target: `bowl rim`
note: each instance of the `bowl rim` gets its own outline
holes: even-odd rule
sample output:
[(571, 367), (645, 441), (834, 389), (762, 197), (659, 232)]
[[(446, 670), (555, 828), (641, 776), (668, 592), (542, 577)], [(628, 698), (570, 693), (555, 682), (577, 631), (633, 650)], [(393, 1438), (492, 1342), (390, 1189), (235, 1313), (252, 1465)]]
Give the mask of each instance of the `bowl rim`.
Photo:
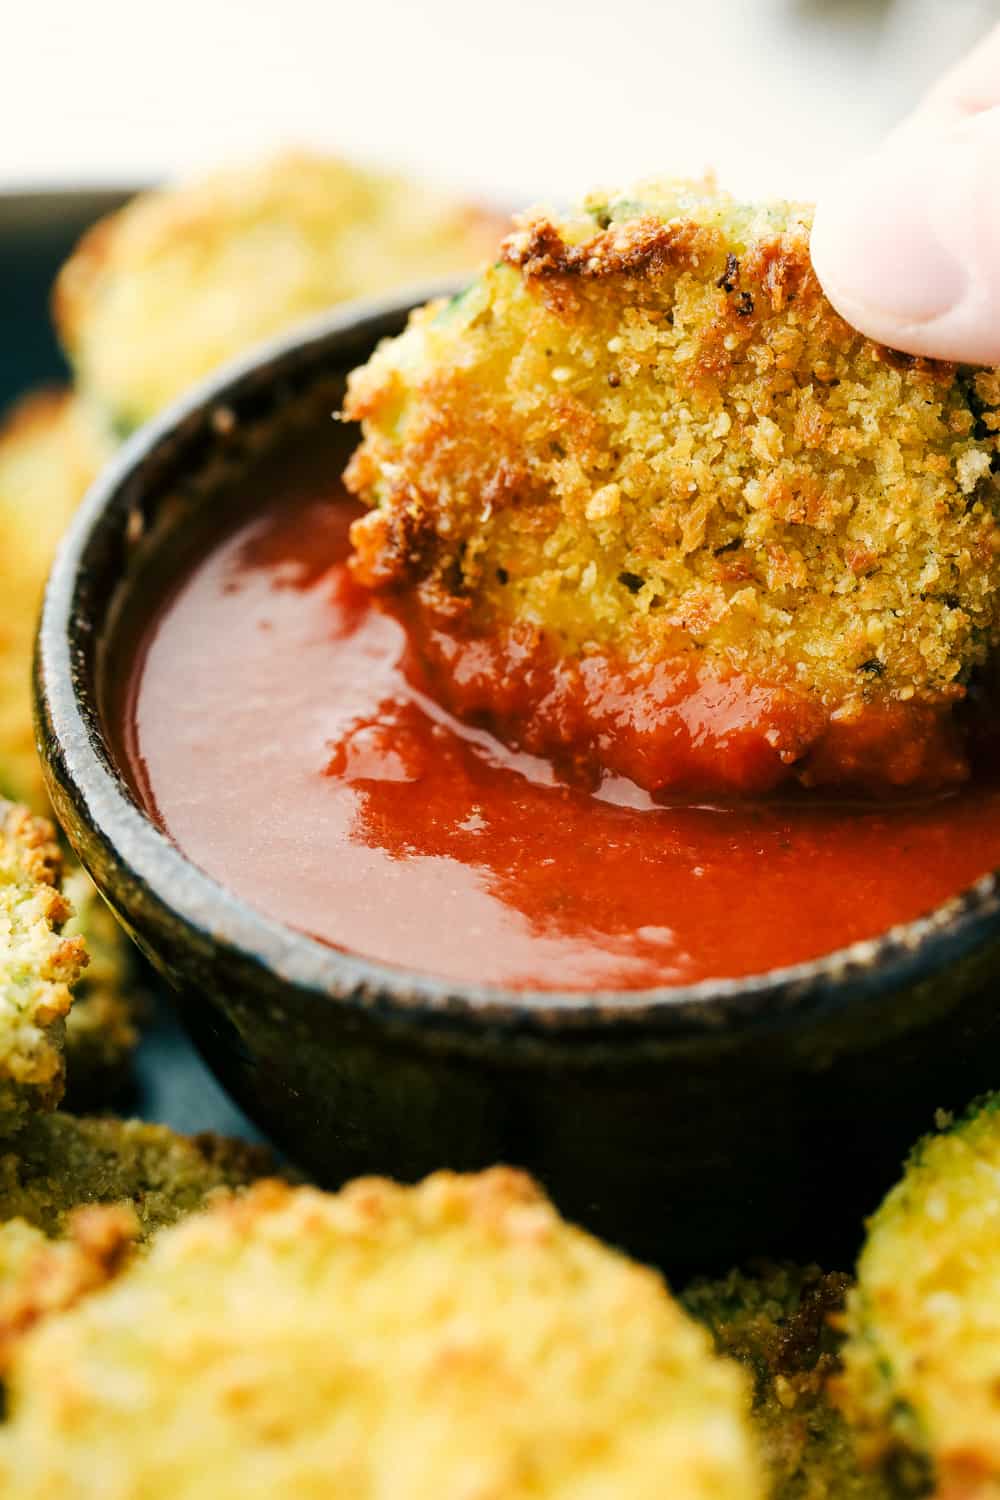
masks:
[[(453, 279), (341, 305), (226, 363), (128, 438), (88, 490), (57, 551), (46, 588), (36, 641), (34, 683), (37, 744), (53, 799), (68, 802), (119, 876), (136, 883), (202, 943), (210, 942), (251, 967), (269, 970), (278, 981), (348, 1007), (373, 1008), (410, 1020), (527, 1031), (650, 1032), (687, 1038), (745, 1026), (813, 1019), (857, 1001), (892, 994), (1000, 939), (1000, 876), (992, 871), (933, 910), (883, 933), (798, 964), (737, 978), (634, 990), (540, 990), (454, 981), (333, 948), (258, 911), (197, 866), (143, 811), (115, 765), (110, 747), (98, 732), (99, 709), (78, 666), (97, 643), (92, 623), (80, 615), (77, 598), (90, 549), (119, 512), (143, 492), (143, 468), (170, 444), (210, 432), (213, 409), (238, 407), (249, 390), (276, 383), (299, 365), (317, 379), (348, 367), (337, 347), (371, 337), (370, 347), (431, 296), (452, 295), (462, 286)], [(94, 862), (84, 847), (77, 849), (86, 865)]]

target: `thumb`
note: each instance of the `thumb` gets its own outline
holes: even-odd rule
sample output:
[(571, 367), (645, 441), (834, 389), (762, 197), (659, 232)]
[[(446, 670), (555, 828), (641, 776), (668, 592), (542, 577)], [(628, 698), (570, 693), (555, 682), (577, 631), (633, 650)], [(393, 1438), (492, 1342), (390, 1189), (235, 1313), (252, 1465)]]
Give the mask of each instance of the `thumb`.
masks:
[(1000, 365), (1000, 26), (926, 97), (916, 112), (873, 153), (841, 177), (817, 205), (811, 242), (813, 264), (826, 294), (843, 317), (869, 337), (910, 353), (969, 363)]

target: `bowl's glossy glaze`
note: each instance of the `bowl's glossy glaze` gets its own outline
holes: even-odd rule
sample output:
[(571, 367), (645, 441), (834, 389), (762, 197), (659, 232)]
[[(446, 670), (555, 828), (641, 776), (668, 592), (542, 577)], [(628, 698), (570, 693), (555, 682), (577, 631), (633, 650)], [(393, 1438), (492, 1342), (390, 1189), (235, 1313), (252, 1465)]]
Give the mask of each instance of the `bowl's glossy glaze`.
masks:
[[(748, 980), (624, 994), (527, 994), (484, 985), (461, 987), (333, 951), (254, 912), (195, 867), (141, 812), (115, 761), (100, 713), (101, 670), (121, 600), (166, 533), (204, 504), (220, 474), (241, 463), (280, 413), (318, 395), (335, 407), (345, 372), (366, 358), (377, 339), (399, 331), (412, 300), (345, 310), (229, 369), (131, 440), (89, 494), (59, 554), (48, 590), (36, 656), (37, 729), (53, 802), (75, 848), (118, 915), (176, 992), (178, 1007), (201, 1050), (240, 1104), (298, 1161), (328, 1184), (365, 1171), (414, 1178), (441, 1165), (468, 1169), (503, 1159), (536, 1172), (565, 1212), (612, 1240), (675, 1268), (704, 1267), (776, 1250), (834, 1259), (849, 1252), (864, 1214), (896, 1175), (902, 1155), (940, 1107), (958, 1107), (977, 1091), (1000, 1083), (1000, 897), (992, 875), (922, 921), (814, 963)], [(248, 789), (247, 816), (267, 816), (266, 802)]]

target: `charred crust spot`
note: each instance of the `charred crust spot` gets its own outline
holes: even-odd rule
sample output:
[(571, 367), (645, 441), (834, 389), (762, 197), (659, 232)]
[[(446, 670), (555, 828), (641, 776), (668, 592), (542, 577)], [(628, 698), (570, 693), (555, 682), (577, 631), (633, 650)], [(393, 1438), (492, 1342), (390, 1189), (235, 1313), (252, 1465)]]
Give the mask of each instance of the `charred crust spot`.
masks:
[(439, 576), (431, 576), (420, 581), (415, 587), (414, 594), (418, 609), (426, 614), (431, 621), (448, 628), (462, 626), (470, 614), (472, 601), (467, 592), (456, 592), (450, 587), (446, 578)]
[(645, 580), (638, 574), (625, 570), (618, 574), (618, 580), (630, 593), (635, 594), (644, 586)]
[(621, 375), (617, 372), (612, 371), (607, 377), (607, 382), (610, 387), (617, 388), (621, 385)]
[[(817, 299), (823, 298), (818, 282), (812, 269), (807, 241), (794, 237), (780, 237), (773, 240), (757, 243), (743, 260), (743, 279), (754, 285), (766, 299), (772, 312), (780, 313), (792, 302), (808, 293)], [(744, 316), (749, 315), (737, 306), (737, 311)]]
[(452, 556), (448, 557), (439, 567), (436, 574), (437, 580), (449, 596), (461, 600), (468, 592), (465, 575), (465, 560), (468, 546), (463, 542)]
[(351, 563), (352, 571), (359, 582), (373, 589), (404, 587), (427, 573), (435, 540), (433, 524), (420, 499), (410, 498), (404, 502), (370, 512), (351, 527), (351, 540), (355, 550)]
[(509, 582), (509, 572), (505, 567), (499, 566), (495, 569), (495, 575), (497, 580), (502, 586), (506, 586)]
[(496, 466), (493, 472), (483, 486), (482, 493), (483, 503), (491, 511), (500, 510), (518, 502), (520, 498), (527, 494), (530, 484), (530, 477), (524, 465), (504, 458)]
[(417, 501), (392, 512), (387, 532), (386, 550), (394, 565), (394, 570), (406, 577), (413, 577), (422, 571), (433, 532), (429, 517), (421, 502)]
[(789, 1375), (814, 1366), (821, 1354), (823, 1337), (832, 1316), (842, 1310), (852, 1281), (846, 1274), (830, 1273), (819, 1277), (813, 1284), (804, 1288), (798, 1308), (781, 1330), (778, 1338), (774, 1364), (778, 1371)]
[[(977, 391), (975, 381), (971, 373), (963, 371), (958, 375), (958, 385), (973, 420), (972, 436), (978, 441), (987, 441), (995, 435), (986, 419), (987, 414), (992, 414), (990, 408)], [(991, 469), (996, 472), (996, 453), (991, 464)]]
[(749, 317), (754, 313), (755, 307), (753, 295), (749, 292), (744, 290), (739, 293), (736, 299), (735, 309), (738, 316), (743, 317)]
[(543, 218), (530, 219), (525, 227), (507, 238), (500, 247), (503, 262), (520, 271), (529, 280), (568, 278), (599, 280), (620, 276), (654, 276), (668, 267), (679, 269), (698, 266), (702, 256), (718, 250), (718, 231), (690, 221), (665, 223), (651, 215), (606, 229), (579, 245), (568, 245), (552, 222)]
[(886, 669), (884, 664), (877, 658), (871, 658), (860, 664), (859, 670), (875, 677), (882, 677)]
[(945, 381), (952, 381), (955, 377), (955, 366), (951, 363), (922, 356), (916, 356), (875, 342), (872, 346), (876, 358), (896, 370), (927, 375)]
[(566, 270), (567, 247), (560, 233), (551, 222), (544, 220), (532, 220), (525, 234), (510, 236), (501, 243), (501, 261), (522, 270), (527, 277), (539, 277), (560, 273)]
[(729, 293), (735, 290), (738, 280), (740, 268), (739, 258), (731, 252), (727, 254), (725, 269), (723, 273), (718, 279), (716, 283), (717, 288)]
[(733, 551), (741, 546), (741, 539), (737, 537), (729, 541), (714, 549), (713, 555), (717, 557)]

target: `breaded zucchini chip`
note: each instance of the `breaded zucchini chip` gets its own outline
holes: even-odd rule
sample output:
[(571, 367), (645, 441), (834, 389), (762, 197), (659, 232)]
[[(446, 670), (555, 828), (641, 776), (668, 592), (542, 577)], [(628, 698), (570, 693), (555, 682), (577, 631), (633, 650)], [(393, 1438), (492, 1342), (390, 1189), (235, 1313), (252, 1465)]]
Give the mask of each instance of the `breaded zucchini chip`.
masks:
[(763, 1493), (745, 1417), (746, 1393), (740, 1371), (713, 1355), (706, 1334), (686, 1318), (658, 1279), (565, 1224), (525, 1178), (500, 1168), (477, 1177), (434, 1176), (413, 1190), (369, 1179), (334, 1196), (270, 1183), (158, 1236), (149, 1251), (65, 1314), (43, 1320), (13, 1351), (5, 1426), (0, 1431), (0, 1475), (18, 1499), (229, 1500), (283, 1496), (410, 1500), (539, 1500), (734, 1499)]
[(135, 1212), (141, 1240), (202, 1206), (216, 1194), (240, 1188), (275, 1169), (271, 1155), (261, 1147), (208, 1134), (186, 1137), (160, 1124), (110, 1118), (85, 1118), (61, 1112), (32, 1118), (0, 1159), (0, 1222), (23, 1221), (50, 1238), (66, 1232), (68, 1216), (78, 1208), (98, 1204), (125, 1204)]
[(29, 1330), (46, 1318), (67, 1309), (102, 1286), (126, 1264), (137, 1248), (139, 1229), (135, 1213), (126, 1205), (79, 1208), (68, 1217), (63, 1238), (54, 1240), (20, 1218), (0, 1223), (0, 1383), (16, 1348)]
[(968, 1500), (1000, 1494), (1000, 1094), (976, 1103), (965, 1118), (918, 1143), (899, 1182), (872, 1217), (858, 1267), (858, 1283), (848, 1302), (848, 1336), (838, 1393), (849, 1418), (867, 1437), (869, 1449), (889, 1468), (903, 1469), (915, 1483), (932, 1476), (934, 1494)]
[(146, 193), (88, 233), (57, 279), (54, 304), (55, 322), (83, 390), (120, 433), (141, 424), (193, 382), (245, 348), (343, 300), (475, 267), (496, 250), (502, 227), (491, 215), (399, 176), (364, 169), (327, 154), (288, 153), (246, 167), (221, 171), (196, 183)]
[(52, 824), (31, 815), (25, 808), (0, 801), (0, 1137), (21, 1128), (32, 1110), (54, 1108), (63, 1094), (65, 1019), (71, 1004), (71, 987), (79, 980), (87, 959), (83, 939), (62, 933), (72, 909), (60, 889), (62, 861)]
[(653, 182), (626, 198), (593, 198), (574, 217), (531, 216), (504, 242), (501, 259), (456, 300), (423, 309), (352, 378), (344, 414), (362, 423), (363, 441), (348, 470), (348, 485), (372, 510), (354, 529), (356, 576), (397, 600), (436, 691), (456, 712), (493, 727), (519, 746), (630, 777), (648, 789), (765, 791), (785, 778), (859, 786), (946, 785), (966, 774), (963, 740), (953, 716), (1000, 636), (997, 456), (1000, 386), (997, 372), (960, 369), (901, 356), (866, 340), (842, 321), (823, 296), (809, 260), (810, 211), (793, 205), (744, 206), (708, 186)]
[(768, 1264), (746, 1274), (735, 1270), (720, 1279), (694, 1282), (680, 1299), (687, 1310), (711, 1330), (718, 1350), (748, 1367), (754, 1384), (753, 1419), (771, 1475), (770, 1494), (777, 1500), (887, 1500), (892, 1492), (881, 1473), (862, 1470), (847, 1421), (829, 1398), (828, 1383), (839, 1368), (840, 1336), (831, 1325), (831, 1317), (842, 1309), (850, 1279), (839, 1273), (824, 1273), (818, 1268)]
[(248, 1143), (207, 1135), (183, 1137), (161, 1125), (113, 1119), (90, 1119), (60, 1113), (34, 1117), (18, 1135), (13, 1148), (0, 1156), (0, 1378), (13, 1348), (28, 1329), (53, 1312), (67, 1308), (120, 1270), (135, 1249), (144, 1247), (160, 1229), (244, 1187), (274, 1168), (269, 1153)]
[(31, 699), (31, 668), (34, 637), (46, 579), (58, 542), (85, 492), (110, 451), (81, 404), (67, 391), (53, 389), (36, 392), (14, 407), (0, 427), (0, 793), (44, 813), (48, 807), (34, 740)]

